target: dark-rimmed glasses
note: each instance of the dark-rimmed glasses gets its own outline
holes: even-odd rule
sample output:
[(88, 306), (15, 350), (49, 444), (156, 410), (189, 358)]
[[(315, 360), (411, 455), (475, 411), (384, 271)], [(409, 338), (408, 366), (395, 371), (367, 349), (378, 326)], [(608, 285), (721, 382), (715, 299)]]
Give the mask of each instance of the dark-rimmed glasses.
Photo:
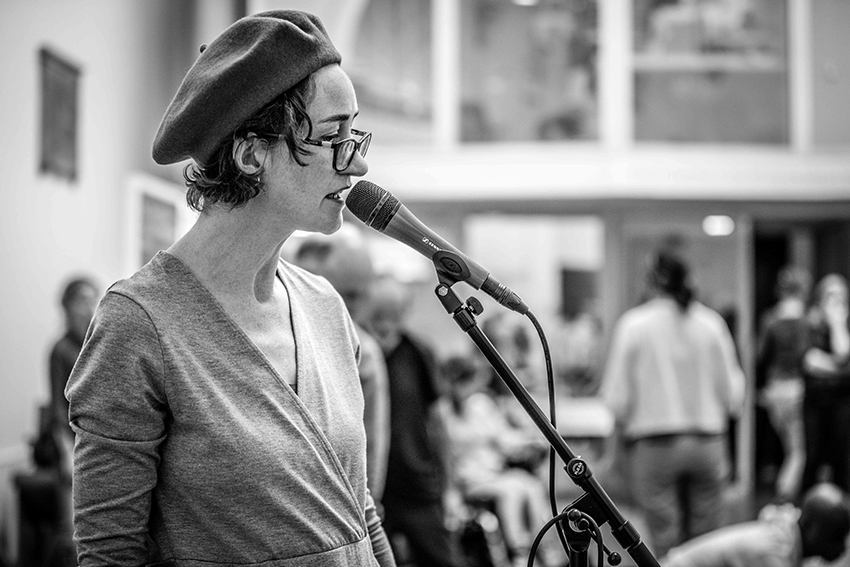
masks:
[(341, 172), (347, 169), (350, 165), (356, 152), (365, 157), (371, 141), (372, 133), (353, 129), (352, 128), (351, 133), (360, 139), (348, 138), (340, 140), (330, 141), (312, 140), (304, 137), (303, 142), (314, 146), (327, 147), (333, 148), (333, 166), (335, 171)]

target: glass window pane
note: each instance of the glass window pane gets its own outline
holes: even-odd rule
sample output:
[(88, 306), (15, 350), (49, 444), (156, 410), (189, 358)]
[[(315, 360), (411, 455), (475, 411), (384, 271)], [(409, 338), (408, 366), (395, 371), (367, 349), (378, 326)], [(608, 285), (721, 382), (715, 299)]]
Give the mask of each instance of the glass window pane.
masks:
[(432, 139), (431, 22), (431, 0), (370, 0), (366, 5), (354, 43), (354, 55), (350, 61), (346, 59), (343, 63), (355, 86), (362, 118), (356, 122), (358, 128), (380, 133), (380, 143), (427, 143)]
[(597, 52), (597, 6), (595, 0), (462, 0), (461, 4), (461, 140), (469, 142), (597, 139), (597, 121), (596, 56)]
[(788, 142), (789, 114), (786, 54), (786, 0), (635, 0), (635, 137), (641, 141), (782, 144)]

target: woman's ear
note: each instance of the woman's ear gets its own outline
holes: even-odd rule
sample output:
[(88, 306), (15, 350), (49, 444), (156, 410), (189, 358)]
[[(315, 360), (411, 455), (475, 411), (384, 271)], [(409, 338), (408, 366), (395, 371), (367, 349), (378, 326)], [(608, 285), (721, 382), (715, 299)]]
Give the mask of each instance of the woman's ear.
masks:
[(258, 175), (261, 171), (268, 149), (268, 145), (265, 140), (258, 138), (254, 133), (250, 133), (246, 136), (238, 139), (237, 143), (233, 145), (232, 156), (238, 168), (247, 175), (252, 176)]

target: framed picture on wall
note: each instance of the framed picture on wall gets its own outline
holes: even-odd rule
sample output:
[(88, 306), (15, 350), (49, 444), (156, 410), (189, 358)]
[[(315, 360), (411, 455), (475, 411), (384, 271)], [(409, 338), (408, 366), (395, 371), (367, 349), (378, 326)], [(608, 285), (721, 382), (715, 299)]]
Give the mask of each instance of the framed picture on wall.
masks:
[(131, 176), (128, 183), (128, 217), (125, 256), (125, 263), (128, 274), (134, 272), (150, 260), (158, 251), (166, 249), (190, 229), (196, 218), (196, 214), (188, 206), (185, 199), (185, 188), (181, 185), (169, 182), (153, 176), (138, 173)]
[(139, 260), (140, 264), (146, 263), (160, 250), (168, 248), (176, 239), (176, 226), (177, 208), (175, 204), (161, 199), (149, 194), (142, 194), (142, 206), (141, 243)]
[(79, 67), (48, 48), (42, 48), (39, 52), (41, 83), (41, 143), (39, 172), (51, 174), (73, 182), (77, 177), (77, 145), (78, 83), (81, 72)]

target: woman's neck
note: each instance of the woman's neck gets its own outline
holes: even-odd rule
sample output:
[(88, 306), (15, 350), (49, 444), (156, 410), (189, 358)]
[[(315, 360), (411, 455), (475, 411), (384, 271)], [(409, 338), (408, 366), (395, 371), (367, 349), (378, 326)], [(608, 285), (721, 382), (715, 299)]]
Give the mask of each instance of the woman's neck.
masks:
[(263, 230), (262, 223), (257, 223), (252, 216), (242, 209), (230, 211), (214, 211), (201, 214), (189, 232), (169, 248), (168, 252), (180, 259), (211, 292), (229, 295), (252, 295), (257, 301), (264, 302), (272, 297), (280, 250), (291, 232)]

